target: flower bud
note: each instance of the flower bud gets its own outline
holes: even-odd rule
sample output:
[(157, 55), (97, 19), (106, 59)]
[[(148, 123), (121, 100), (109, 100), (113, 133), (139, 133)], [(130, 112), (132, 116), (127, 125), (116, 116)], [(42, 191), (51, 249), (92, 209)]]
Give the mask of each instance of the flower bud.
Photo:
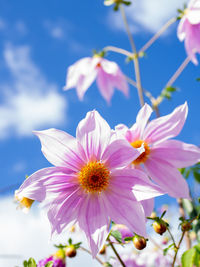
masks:
[(165, 231), (166, 233), (167, 227), (166, 223), (162, 220), (158, 220), (160, 221), (154, 221), (153, 226), (154, 229), (156, 233), (160, 234), (161, 236)]
[(188, 231), (192, 229), (192, 226), (190, 222), (186, 221), (184, 221), (181, 225), (181, 230), (184, 231)]
[(74, 245), (70, 245), (66, 247), (65, 250), (65, 254), (66, 256), (71, 258), (76, 256), (77, 253), (75, 248)]
[(103, 246), (99, 252), (99, 254), (104, 255), (106, 252), (106, 246), (104, 244)]
[(146, 246), (146, 239), (145, 238), (141, 236), (135, 235), (133, 238), (133, 243), (136, 249), (141, 250), (145, 248)]

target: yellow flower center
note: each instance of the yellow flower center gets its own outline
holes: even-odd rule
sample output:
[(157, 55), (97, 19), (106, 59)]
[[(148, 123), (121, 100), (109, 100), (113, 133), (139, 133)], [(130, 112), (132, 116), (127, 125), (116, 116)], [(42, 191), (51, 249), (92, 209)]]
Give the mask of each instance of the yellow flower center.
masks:
[(95, 162), (90, 162), (85, 165), (78, 174), (78, 180), (81, 186), (86, 192), (87, 193), (99, 193), (103, 191), (108, 187), (110, 178), (110, 171), (106, 168), (104, 164), (100, 162), (94, 161)]
[(142, 140), (138, 140), (131, 143), (131, 145), (135, 148), (139, 148), (143, 145), (145, 150), (138, 158), (133, 161), (133, 164), (137, 165), (143, 163), (147, 160), (150, 153), (150, 149), (148, 144)]
[(30, 208), (32, 205), (34, 201), (34, 200), (24, 197), (21, 199), (20, 199), (16, 196), (17, 201), (19, 201), (19, 204), (21, 208), (25, 208), (30, 209)]

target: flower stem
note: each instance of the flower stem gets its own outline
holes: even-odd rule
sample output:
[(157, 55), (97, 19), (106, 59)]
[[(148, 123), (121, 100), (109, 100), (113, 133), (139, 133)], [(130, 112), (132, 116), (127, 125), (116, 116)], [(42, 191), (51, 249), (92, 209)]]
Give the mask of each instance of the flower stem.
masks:
[(183, 71), (190, 61), (190, 59), (188, 56), (179, 67), (177, 70), (169, 80), (164, 88), (170, 87), (180, 75)]
[(113, 244), (108, 237), (107, 241), (108, 239), (109, 244), (111, 247), (116, 256), (123, 267), (127, 267), (126, 266), (122, 260), (120, 256), (115, 248)]
[(178, 20), (176, 19), (178, 18), (174, 17), (172, 18), (165, 24), (163, 26), (148, 42), (141, 48), (139, 52), (143, 52), (147, 50), (162, 34), (166, 31), (168, 27), (172, 25), (172, 24)]
[[(90, 251), (87, 249), (81, 246), (78, 248), (86, 252), (91, 255), (92, 255)], [(100, 264), (104, 266), (104, 262), (97, 256), (95, 258)]]
[(124, 49), (113, 46), (107, 46), (103, 48), (103, 51), (107, 52), (108, 51), (112, 51), (117, 53), (122, 54), (128, 57), (133, 57), (133, 53), (128, 51)]
[(174, 257), (172, 265), (172, 267), (174, 267), (176, 260), (177, 254), (179, 250), (180, 246), (185, 234), (185, 231), (183, 231), (179, 242), (177, 247), (176, 248)]
[(131, 34), (131, 31), (130, 31), (126, 16), (124, 9), (125, 8), (121, 5), (120, 4), (120, 9), (124, 23), (126, 30), (130, 43), (134, 55), (136, 56), (133, 59), (135, 71), (136, 81), (137, 85), (138, 95), (141, 107), (144, 105), (144, 99), (142, 85), (141, 83), (140, 70), (139, 64), (138, 55), (136, 48), (135, 43)]

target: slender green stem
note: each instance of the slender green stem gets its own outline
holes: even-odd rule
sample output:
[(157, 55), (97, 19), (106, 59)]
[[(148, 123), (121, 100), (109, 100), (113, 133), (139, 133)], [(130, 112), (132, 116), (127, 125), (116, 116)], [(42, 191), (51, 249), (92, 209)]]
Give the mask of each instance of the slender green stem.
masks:
[(177, 248), (175, 240), (168, 226), (167, 231), (168, 231), (171, 238), (174, 244), (175, 248)]
[(140, 69), (139, 64), (138, 55), (135, 44), (133, 37), (129, 28), (129, 27), (126, 16), (124, 9), (125, 8), (121, 5), (120, 4), (120, 9), (124, 23), (126, 30), (130, 43), (133, 53), (134, 55), (135, 53), (135, 57), (133, 57), (134, 66), (135, 70), (136, 81), (137, 85), (138, 94), (140, 102), (140, 105), (143, 106), (144, 104), (144, 99), (142, 86), (141, 82)]
[(164, 88), (170, 87), (176, 80), (180, 75), (183, 71), (190, 61), (190, 59), (188, 56), (179, 67), (177, 70), (169, 80)]
[(116, 256), (123, 267), (127, 267), (126, 266), (118, 253), (113, 244), (108, 237), (107, 241), (108, 239), (109, 244), (111, 247)]
[(128, 51), (124, 49), (113, 46), (107, 46), (103, 48), (103, 51), (107, 52), (108, 51), (112, 51), (117, 53), (122, 54), (128, 57), (133, 57), (133, 53)]
[[(81, 246), (78, 248), (86, 252), (91, 255), (92, 255), (90, 251), (87, 249)], [(97, 256), (95, 258), (100, 264), (104, 266), (104, 262)]]
[(178, 245), (175, 250), (175, 253), (172, 265), (172, 267), (174, 267), (176, 260), (178, 251), (179, 251), (180, 246), (185, 234), (185, 231), (183, 231), (179, 242)]
[(158, 39), (168, 28), (170, 26), (175, 22), (178, 20), (176, 19), (178, 18), (174, 17), (172, 18), (165, 24), (163, 26), (148, 42), (141, 48), (139, 52), (143, 52), (145, 51)]

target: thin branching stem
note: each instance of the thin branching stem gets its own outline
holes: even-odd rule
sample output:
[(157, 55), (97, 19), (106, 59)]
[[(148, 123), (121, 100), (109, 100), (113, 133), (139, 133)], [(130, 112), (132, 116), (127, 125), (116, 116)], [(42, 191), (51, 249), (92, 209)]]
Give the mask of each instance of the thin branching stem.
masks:
[(128, 57), (133, 57), (133, 53), (128, 51), (124, 49), (113, 46), (107, 46), (103, 48), (103, 51), (108, 52), (108, 51), (112, 51), (117, 53), (122, 54)]
[(172, 265), (172, 267), (174, 267), (176, 260), (177, 256), (180, 246), (185, 234), (185, 231), (183, 231), (180, 239), (178, 245), (175, 249), (175, 253)]
[(123, 267), (127, 267), (126, 266), (118, 253), (113, 244), (110, 240), (111, 239), (107, 238), (108, 241), (110, 246), (111, 246), (112, 249), (118, 259), (120, 263)]
[(133, 54), (135, 54), (135, 56), (133, 58), (134, 65), (135, 71), (136, 81), (137, 85), (138, 95), (141, 107), (144, 105), (144, 98), (142, 86), (141, 82), (140, 69), (139, 64), (138, 55), (135, 44), (134, 40), (129, 27), (125, 12), (124, 8), (121, 4), (120, 7), (121, 14), (124, 22), (124, 23), (127, 34), (129, 39)]
[[(81, 246), (78, 248), (86, 252), (91, 255), (92, 255), (90, 251), (87, 249)], [(97, 256), (95, 258), (100, 264), (104, 266), (104, 262)]]
[(170, 26), (175, 22), (178, 20), (176, 19), (178, 18), (174, 17), (172, 18), (165, 24), (163, 26), (148, 42), (141, 48), (139, 52), (144, 52), (159, 38), (169, 27)]

